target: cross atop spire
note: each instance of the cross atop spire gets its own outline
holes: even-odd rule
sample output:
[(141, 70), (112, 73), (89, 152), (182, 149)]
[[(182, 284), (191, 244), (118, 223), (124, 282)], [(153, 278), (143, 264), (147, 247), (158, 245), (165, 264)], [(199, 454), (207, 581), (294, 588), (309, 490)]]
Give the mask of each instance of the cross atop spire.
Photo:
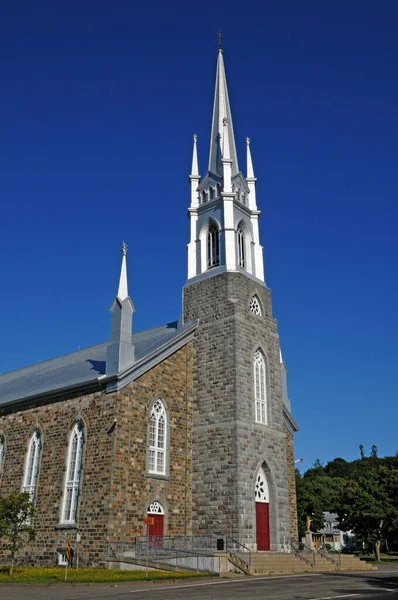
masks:
[[(227, 152), (228, 156), (232, 161), (232, 177), (238, 173), (239, 169), (234, 134), (231, 111), (230, 106), (227, 87), (224, 63), (222, 50), (219, 41), (219, 48), (217, 64), (216, 78), (211, 133), (208, 170), (212, 173), (223, 177), (221, 160), (222, 158), (222, 150)], [(223, 143), (224, 134), (223, 119), (227, 119), (226, 131), (228, 139), (228, 150)]]
[(217, 32), (218, 42), (218, 50), (221, 51), (222, 51), (222, 43), (221, 45), (222, 36), (220, 32), (220, 31)]

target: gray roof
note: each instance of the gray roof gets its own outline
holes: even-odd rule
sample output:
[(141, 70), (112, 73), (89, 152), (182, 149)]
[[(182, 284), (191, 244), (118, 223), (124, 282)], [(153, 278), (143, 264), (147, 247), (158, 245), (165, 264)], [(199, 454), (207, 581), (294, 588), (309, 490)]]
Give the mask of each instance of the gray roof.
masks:
[[(52, 392), (83, 386), (98, 382), (98, 378), (105, 374), (107, 347), (109, 342), (105, 342), (75, 352), (0, 375), (0, 405), (5, 405)], [(161, 358), (160, 350), (164, 345), (168, 348), (184, 334), (196, 328), (196, 323), (192, 322), (182, 325), (178, 322), (168, 324), (133, 334), (132, 339), (135, 352), (135, 364), (156, 352)]]

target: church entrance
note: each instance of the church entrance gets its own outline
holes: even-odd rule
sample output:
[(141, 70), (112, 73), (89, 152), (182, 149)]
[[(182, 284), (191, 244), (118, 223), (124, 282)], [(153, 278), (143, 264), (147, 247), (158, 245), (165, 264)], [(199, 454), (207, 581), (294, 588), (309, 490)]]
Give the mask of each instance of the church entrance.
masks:
[(150, 504), (146, 515), (153, 518), (153, 524), (148, 526), (149, 530), (149, 535), (153, 544), (160, 546), (162, 545), (162, 540), (164, 533), (164, 510), (162, 506), (159, 502), (155, 501)]
[(268, 485), (264, 470), (261, 467), (256, 477), (255, 490), (256, 518), (256, 535), (257, 551), (270, 551), (270, 539), (269, 516), (269, 492)]

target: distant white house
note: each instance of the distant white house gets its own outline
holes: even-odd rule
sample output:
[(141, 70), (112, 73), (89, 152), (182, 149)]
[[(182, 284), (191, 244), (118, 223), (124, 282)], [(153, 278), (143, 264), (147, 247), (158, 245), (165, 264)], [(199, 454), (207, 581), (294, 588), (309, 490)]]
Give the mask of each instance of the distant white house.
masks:
[(338, 551), (351, 547), (353, 543), (354, 535), (351, 531), (345, 532), (340, 530), (337, 513), (334, 513), (325, 511), (323, 512), (324, 520), (324, 527), (313, 533), (313, 539), (314, 547), (317, 549), (323, 545), (326, 544), (330, 545), (331, 549)]

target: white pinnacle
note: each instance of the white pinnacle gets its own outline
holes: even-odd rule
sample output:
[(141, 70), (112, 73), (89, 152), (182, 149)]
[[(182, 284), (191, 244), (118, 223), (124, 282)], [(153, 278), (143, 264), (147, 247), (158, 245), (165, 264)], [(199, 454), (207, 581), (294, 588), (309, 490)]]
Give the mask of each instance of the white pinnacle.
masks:
[(246, 138), (247, 150), (247, 178), (250, 179), (254, 179), (254, 172), (251, 154), (250, 145), (250, 138), (248, 137)]
[(127, 271), (126, 258), (127, 250), (127, 246), (125, 242), (123, 242), (121, 250), (122, 252), (122, 262), (120, 275), (119, 286), (117, 295), (120, 300), (123, 301), (128, 297)]
[(192, 160), (191, 177), (199, 177), (198, 161), (197, 152), (197, 136), (198, 135), (194, 134), (193, 139), (193, 153)]

